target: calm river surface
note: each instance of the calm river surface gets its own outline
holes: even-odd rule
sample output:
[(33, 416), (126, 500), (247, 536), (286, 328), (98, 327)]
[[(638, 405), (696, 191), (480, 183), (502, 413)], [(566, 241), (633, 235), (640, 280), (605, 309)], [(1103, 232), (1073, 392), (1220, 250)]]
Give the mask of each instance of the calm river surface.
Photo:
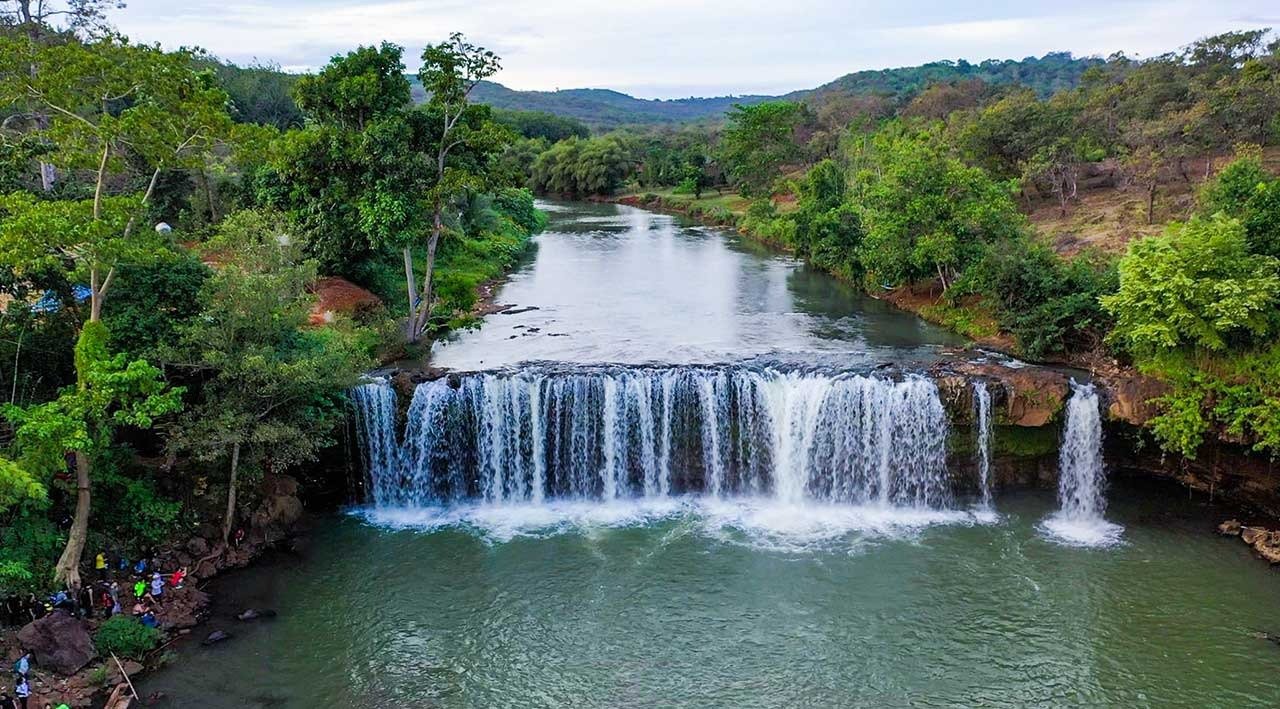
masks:
[[(161, 707), (226, 707), (928, 707), (991, 706), (1239, 707), (1280, 705), (1280, 647), (1254, 636), (1257, 631), (1280, 632), (1280, 579), (1242, 545), (1207, 533), (1222, 515), (1178, 488), (1118, 479), (1108, 491), (1107, 519), (1123, 527), (1122, 543), (1097, 549), (1065, 546), (1046, 537), (1041, 524), (1057, 507), (1054, 490), (1006, 491), (995, 498), (994, 513), (974, 510), (970, 499), (923, 507), (751, 495), (646, 494), (643, 498), (477, 500), (370, 506), (319, 520), (308, 552), (215, 581), (215, 619), (197, 634), (227, 628), (235, 638), (207, 649), (189, 641), (172, 646), (179, 661), (141, 682), (140, 692), (165, 692)], [(925, 362), (961, 341), (799, 266), (716, 232), (623, 206), (555, 204), (551, 229), (537, 238), (537, 256), (517, 272), (498, 300), (539, 309), (498, 316), (437, 350), (436, 364), (467, 370), (507, 367), (530, 359), (571, 368), (585, 364), (832, 363), (862, 371), (880, 362)], [(275, 608), (279, 618), (239, 624), (232, 615), (245, 607)], [(767, 386), (780, 397), (809, 381), (783, 378)], [(617, 381), (641, 387), (643, 378), (628, 374)]]

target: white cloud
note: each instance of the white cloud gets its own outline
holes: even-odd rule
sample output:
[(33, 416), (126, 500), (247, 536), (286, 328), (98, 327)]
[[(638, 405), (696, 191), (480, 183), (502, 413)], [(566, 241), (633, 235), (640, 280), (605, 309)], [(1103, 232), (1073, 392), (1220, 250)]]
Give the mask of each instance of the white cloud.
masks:
[(129, 7), (114, 16), (120, 28), (137, 40), (159, 41), (168, 46), (197, 45), (237, 62), (261, 60), (300, 70), (320, 66), (334, 53), (385, 40), (406, 46), (406, 62), (413, 68), (422, 46), (458, 31), (501, 54), (505, 68), (497, 79), (516, 89), (548, 89), (586, 86), (614, 88), (648, 97), (782, 92), (811, 87), (858, 69), (913, 65), (939, 59), (1016, 58), (1053, 51), (1106, 55), (1118, 50), (1142, 56), (1171, 50), (1209, 33), (1280, 22), (1273, 0), (1236, 0), (1232, 2), (1099, 0), (1046, 4), (1009, 0), (963, 5), (942, 0), (887, 2), (820, 0), (703, 0), (586, 1), (582, 0), (435, 0), (309, 1), (129, 0)]

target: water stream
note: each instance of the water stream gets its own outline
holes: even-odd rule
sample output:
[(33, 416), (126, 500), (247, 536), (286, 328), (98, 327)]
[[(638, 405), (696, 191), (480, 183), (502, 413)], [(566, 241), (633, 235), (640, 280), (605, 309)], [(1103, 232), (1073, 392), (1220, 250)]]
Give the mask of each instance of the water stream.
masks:
[[(991, 391), (977, 388), (972, 481), (946, 468), (949, 424), (932, 381), (915, 373), (963, 341), (799, 264), (723, 233), (625, 206), (554, 203), (549, 229), (497, 298), (516, 307), (437, 347), (432, 362), (459, 372), (397, 395), (386, 382), (372, 381), (353, 392), (368, 481), (367, 504), (318, 522), (311, 550), (297, 559), (224, 579), (213, 623), (237, 637), (208, 649), (184, 640), (168, 648), (186, 659), (143, 681), (140, 692), (164, 691), (172, 707), (553, 707), (1264, 706), (1280, 704), (1280, 651), (1254, 635), (1280, 617), (1275, 577), (1240, 545), (1208, 534), (1219, 515), (1177, 488), (1104, 482), (1098, 394), (1077, 384), (1064, 423), (1061, 490), (999, 490), (992, 481), (998, 441)], [(247, 605), (280, 610), (272, 623), (238, 624), (231, 614)]]
[(1106, 507), (1105, 490), (1105, 465), (1102, 446), (1102, 425), (1099, 397), (1093, 385), (1072, 382), (1072, 395), (1068, 401), (1060, 451), (1058, 496), (1060, 509), (1044, 523), (1044, 528), (1055, 538), (1070, 544), (1086, 546), (1106, 546), (1119, 540), (1122, 528), (1105, 520), (1103, 516)]

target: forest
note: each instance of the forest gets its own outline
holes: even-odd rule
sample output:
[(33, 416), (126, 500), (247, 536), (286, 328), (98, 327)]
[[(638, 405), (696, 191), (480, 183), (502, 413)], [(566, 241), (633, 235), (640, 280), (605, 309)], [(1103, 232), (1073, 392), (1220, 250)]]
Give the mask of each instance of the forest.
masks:
[[(514, 264), (545, 221), (533, 194), (633, 200), (737, 228), (981, 342), (1000, 341), (1027, 359), (1135, 369), (1166, 384), (1151, 431), (1160, 446), (1191, 458), (1210, 435), (1274, 456), (1280, 449), (1280, 182), (1274, 175), (1280, 111), (1280, 41), (1267, 31), (1228, 32), (1151, 59), (1046, 57), (1019, 61), (939, 62), (919, 67), (852, 74), (814, 90), (737, 104), (723, 116), (701, 111), (698, 122), (601, 128), (632, 121), (626, 114), (599, 121), (551, 102), (533, 111), (483, 105), (501, 60), (457, 34), (424, 50), (419, 72), (408, 76), (401, 46), (356, 47), (312, 75), (289, 75), (270, 65), (240, 67), (195, 50), (167, 51), (116, 35), (105, 20), (106, 3), (85, 2), (56, 17), (5, 15), (0, 33), (0, 375), (6, 394), (0, 433), (0, 588), (27, 590), (78, 580), (88, 549), (145, 548), (213, 517), (229, 535), (255, 482), (271, 471), (307, 472), (341, 429), (348, 389), (376, 363), (422, 354), (436, 335), (474, 322), (479, 288)], [(1087, 196), (1101, 190), (1125, 196), (1119, 240), (1065, 246), (1043, 223), (1092, 214)]]
[(480, 285), (501, 276), (545, 222), (530, 193), (498, 160), (518, 136), (487, 107), (470, 102), (472, 88), (499, 68), (499, 57), (457, 35), (425, 48), (415, 81), (431, 88), (431, 99), (415, 106), (401, 46), (355, 48), (308, 76), (286, 76), (270, 66), (237, 67), (202, 53), (134, 42), (112, 31), (105, 15), (111, 3), (79, 2), (64, 5), (15, 3), (0, 18), (0, 372), (5, 394), (0, 410), (0, 590), (9, 593), (77, 585), (96, 554), (131, 557), (212, 524), (224, 542), (244, 524), (263, 476), (288, 470), (323, 490), (336, 465), (315, 463), (342, 436), (348, 413), (347, 391), (378, 363), (421, 353), (433, 337), (474, 320)]
[(721, 124), (622, 130), (554, 142), (531, 137), (508, 148), (509, 160), (526, 165), (530, 187), (539, 192), (577, 196), (609, 194), (725, 224), (792, 252), (831, 273), (977, 340), (997, 345), (1032, 360), (1063, 362), (1102, 372), (1133, 368), (1163, 384), (1151, 430), (1160, 447), (1192, 459), (1208, 436), (1272, 455), (1280, 452), (1280, 184), (1275, 174), (1280, 123), (1280, 42), (1266, 29), (1205, 37), (1176, 52), (1138, 61), (1120, 54), (1087, 62), (1055, 54), (1029, 64), (927, 65), (914, 77), (873, 72), (851, 75), (798, 99), (735, 106)]

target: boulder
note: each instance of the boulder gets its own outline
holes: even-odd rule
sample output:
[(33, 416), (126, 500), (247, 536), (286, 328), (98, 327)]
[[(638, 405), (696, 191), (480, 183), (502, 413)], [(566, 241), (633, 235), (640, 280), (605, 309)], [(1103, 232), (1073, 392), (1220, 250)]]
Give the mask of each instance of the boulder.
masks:
[(1107, 414), (1111, 419), (1125, 422), (1135, 426), (1144, 426), (1148, 421), (1159, 413), (1158, 409), (1151, 401), (1170, 392), (1168, 385), (1156, 379), (1138, 374), (1129, 374), (1124, 376), (1106, 379), (1103, 383), (1109, 394), (1110, 403), (1107, 408)]
[(292, 477), (281, 475), (272, 475), (263, 481), (263, 498), (261, 503), (252, 515), (251, 525), (267, 543), (273, 543), (285, 538), (303, 515), (303, 505), (297, 495), (299, 487), (297, 481)]
[(1241, 526), (1241, 538), (1247, 545), (1254, 546), (1261, 539), (1268, 535), (1268, 531), (1265, 528)]
[(1220, 535), (1227, 536), (1240, 536), (1242, 529), (1242, 523), (1234, 518), (1223, 522), (1217, 527), (1217, 531)]
[(75, 618), (63, 611), (57, 611), (23, 627), (18, 634), (20, 646), (32, 652), (37, 664), (41, 667), (62, 675), (71, 675), (85, 666), (96, 657), (97, 653), (85, 622)]
[(196, 536), (190, 539), (186, 545), (186, 551), (192, 556), (198, 559), (209, 553), (209, 544), (204, 538)]
[[(1031, 366), (1014, 367), (992, 362), (969, 362), (946, 363), (947, 373), (933, 377), (944, 391), (951, 391), (943, 398), (953, 398), (961, 403), (972, 402), (971, 398), (965, 399), (964, 388), (971, 388), (973, 381), (984, 381), (993, 395), (993, 404), (997, 406), (994, 412), (999, 423), (1024, 427), (1039, 427), (1050, 423), (1062, 410), (1070, 390), (1067, 375), (1055, 370)], [(963, 375), (958, 380), (954, 375)]]
[(1272, 564), (1280, 564), (1280, 533), (1274, 532), (1270, 532), (1259, 537), (1253, 545), (1255, 552), (1262, 558)]
[(232, 636), (226, 632), (221, 630), (217, 630), (210, 633), (202, 642), (202, 644), (207, 646), (219, 643), (231, 639)]

